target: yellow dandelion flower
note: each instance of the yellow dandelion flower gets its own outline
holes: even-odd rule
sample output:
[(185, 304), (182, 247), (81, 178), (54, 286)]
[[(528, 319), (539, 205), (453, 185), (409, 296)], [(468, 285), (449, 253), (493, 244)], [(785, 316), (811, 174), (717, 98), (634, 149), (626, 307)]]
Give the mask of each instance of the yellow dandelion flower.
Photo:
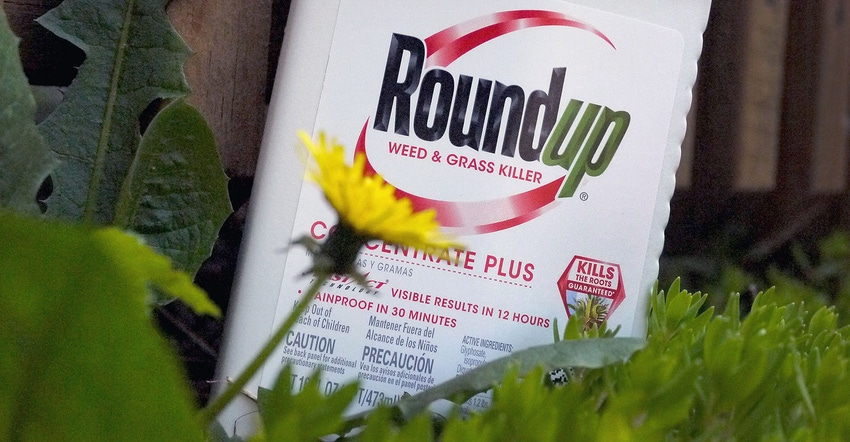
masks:
[(319, 185), (328, 201), (338, 214), (340, 223), (319, 251), (334, 273), (348, 272), (361, 246), (370, 240), (375, 239), (428, 251), (462, 247), (456, 241), (442, 234), (433, 209), (415, 212), (409, 199), (396, 197), (394, 187), (377, 174), (364, 175), (365, 157), (361, 154), (357, 154), (352, 165), (346, 164), (343, 146), (334, 141), (329, 143), (325, 134), (320, 133), (316, 142), (305, 132), (300, 130), (299, 136), (315, 161), (308, 163), (307, 177)]

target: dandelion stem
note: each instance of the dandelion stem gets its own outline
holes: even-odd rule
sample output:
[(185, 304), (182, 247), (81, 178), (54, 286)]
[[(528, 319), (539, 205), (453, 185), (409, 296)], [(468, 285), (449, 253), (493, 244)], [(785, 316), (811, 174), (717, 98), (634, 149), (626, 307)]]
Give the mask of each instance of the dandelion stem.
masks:
[(198, 418), (206, 429), (218, 415), (242, 390), (249, 381), (259, 370), (295, 324), (299, 317), (304, 313), (326, 279), (330, 275), (326, 272), (319, 271), (316, 275), (313, 283), (283, 323), (275, 332), (246, 368), (242, 372), (214, 401), (198, 413)]

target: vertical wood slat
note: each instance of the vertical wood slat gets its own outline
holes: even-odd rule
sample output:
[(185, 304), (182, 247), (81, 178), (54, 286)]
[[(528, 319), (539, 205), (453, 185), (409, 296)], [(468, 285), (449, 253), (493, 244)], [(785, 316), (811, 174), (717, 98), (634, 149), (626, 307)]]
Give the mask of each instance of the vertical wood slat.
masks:
[(816, 193), (832, 193), (844, 191), (847, 185), (850, 142), (850, 77), (850, 0), (823, 0), (819, 16), (819, 57), (814, 121), (815, 122), (811, 162), (811, 177), (810, 190)]
[(782, 84), (785, 58), (785, 44), (790, 0), (756, 0), (749, 3), (746, 13), (745, 54), (741, 85), (741, 100), (734, 181), (735, 191), (763, 191), (772, 189), (776, 183), (779, 137), (783, 92)]
[(817, 92), (816, 73), (819, 68), (819, 18), (822, 0), (791, 0), (786, 51), (783, 110), (781, 128), (779, 174), (775, 191), (772, 195), (773, 219), (790, 219), (793, 215), (793, 208), (805, 206), (810, 198), (811, 168), (812, 148), (814, 136), (814, 118)]
[(721, 2), (717, 1), (712, 3), (701, 56), (699, 62), (699, 80), (695, 87), (697, 122), (695, 126), (695, 139), (691, 177), (690, 198), (706, 201), (704, 205), (687, 203), (692, 210), (692, 219), (695, 223), (700, 224), (715, 216), (715, 211), (706, 207), (718, 205), (729, 196), (733, 186), (733, 166), (736, 155), (737, 131), (740, 109), (740, 84), (744, 49), (741, 42), (745, 40), (744, 18), (745, 4), (731, 1)]
[(253, 176), (263, 132), (266, 108), (265, 97), (272, 0), (174, 0), (169, 5), (168, 12), (174, 26), (196, 54), (185, 64), (186, 77), (194, 93), (186, 101), (199, 108), (214, 132), (223, 164), (229, 176)]

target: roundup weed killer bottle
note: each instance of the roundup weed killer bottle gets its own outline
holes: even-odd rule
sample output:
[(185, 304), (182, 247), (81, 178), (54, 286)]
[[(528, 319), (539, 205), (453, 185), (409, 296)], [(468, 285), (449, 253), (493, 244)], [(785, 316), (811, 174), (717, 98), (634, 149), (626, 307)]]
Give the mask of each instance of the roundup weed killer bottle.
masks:
[[(442, 228), (465, 244), (465, 248), (434, 253), (372, 240), (361, 250), (354, 263), (365, 282), (337, 274), (330, 279), (249, 388), (270, 387), (285, 364), (291, 365), (297, 384), (322, 367), (321, 387), (330, 390), (358, 379), (362, 388), (350, 410), (355, 413), (415, 393), (525, 347), (551, 342), (553, 322), (577, 314), (621, 328), (620, 335), (642, 336), (649, 291), (656, 277), (678, 162), (710, 1), (616, 0), (430, 1), (296, 1), (292, 3), (264, 139), (247, 231), (227, 326), (218, 378), (235, 377), (292, 309), (312, 281), (301, 274), (312, 264), (310, 255), (289, 243), (305, 234), (320, 242), (335, 227), (336, 215), (315, 184), (303, 184), (304, 164), (297, 154), (297, 131), (326, 132), (344, 145), (347, 162), (362, 154), (366, 169), (380, 174), (417, 208), (434, 208)], [(231, 405), (219, 418), (224, 427), (243, 435), (252, 431), (252, 402), (243, 398)], [(470, 404), (487, 407), (490, 398), (481, 394)]]

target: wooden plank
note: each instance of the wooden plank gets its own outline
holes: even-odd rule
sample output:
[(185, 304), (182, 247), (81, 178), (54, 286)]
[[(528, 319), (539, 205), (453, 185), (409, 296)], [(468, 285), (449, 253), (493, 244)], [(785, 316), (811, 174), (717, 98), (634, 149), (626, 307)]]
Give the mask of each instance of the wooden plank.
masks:
[(814, 122), (816, 82), (815, 73), (819, 64), (818, 49), (818, 28), (819, 1), (805, 0), (791, 0), (786, 55), (782, 124), (781, 128), (779, 173), (775, 195), (776, 213), (771, 215), (777, 220), (791, 215), (781, 209), (795, 207), (809, 198), (812, 146), (814, 135)]
[[(737, 155), (737, 131), (740, 109), (740, 86), (744, 49), (741, 42), (745, 40), (744, 3), (730, 2), (713, 2), (704, 39), (703, 52), (699, 62), (700, 73), (695, 89), (698, 99), (695, 103), (698, 123), (694, 126), (695, 138), (691, 191), (697, 200), (703, 199), (711, 200), (713, 206), (728, 197), (732, 189), (734, 174), (733, 162)], [(709, 217), (715, 216), (707, 209), (703, 210), (698, 205), (694, 208)]]
[(741, 112), (739, 122), (734, 184), (736, 190), (751, 191), (771, 190), (776, 183), (779, 135), (779, 125), (781, 120), (786, 34), (790, 0), (757, 0), (748, 3), (746, 18), (745, 54), (741, 90)]
[(704, 39), (703, 51), (699, 63), (699, 77), (694, 89), (697, 99), (694, 104), (697, 122), (690, 127), (694, 130), (693, 158), (690, 173), (690, 187), (685, 191), (677, 191), (671, 204), (670, 227), (668, 240), (677, 243), (698, 243), (706, 230), (711, 228), (720, 216), (719, 211), (733, 194), (734, 163), (737, 153), (736, 145), (740, 106), (740, 83), (743, 54), (745, 4), (741, 2), (713, 2)]
[(850, 87), (850, 0), (823, 0), (819, 17), (819, 60), (817, 72), (817, 84), (811, 178), (811, 191), (818, 193), (832, 193), (844, 191), (847, 187), (850, 144)]
[(173, 0), (167, 10), (175, 27), (196, 54), (185, 65), (186, 76), (194, 93), (187, 100), (202, 112), (214, 132), (225, 169), (229, 176), (253, 176), (263, 132), (266, 108), (265, 95), (269, 56), (268, 49), (272, 7), (272, 0)]
[[(813, 192), (813, 172), (816, 117), (820, 92), (819, 79), (823, 55), (821, 20), (825, 0), (791, 0), (787, 38), (783, 107), (777, 185), (771, 196), (771, 203), (762, 214), (763, 224), (759, 225), (757, 236), (759, 245), (756, 249), (766, 251), (761, 255), (766, 256), (780, 244), (787, 244), (790, 237), (831, 225), (830, 217), (838, 211), (831, 205), (832, 196)], [(816, 210), (823, 210), (814, 217), (810, 216)], [(826, 209), (821, 205), (825, 201)]]

